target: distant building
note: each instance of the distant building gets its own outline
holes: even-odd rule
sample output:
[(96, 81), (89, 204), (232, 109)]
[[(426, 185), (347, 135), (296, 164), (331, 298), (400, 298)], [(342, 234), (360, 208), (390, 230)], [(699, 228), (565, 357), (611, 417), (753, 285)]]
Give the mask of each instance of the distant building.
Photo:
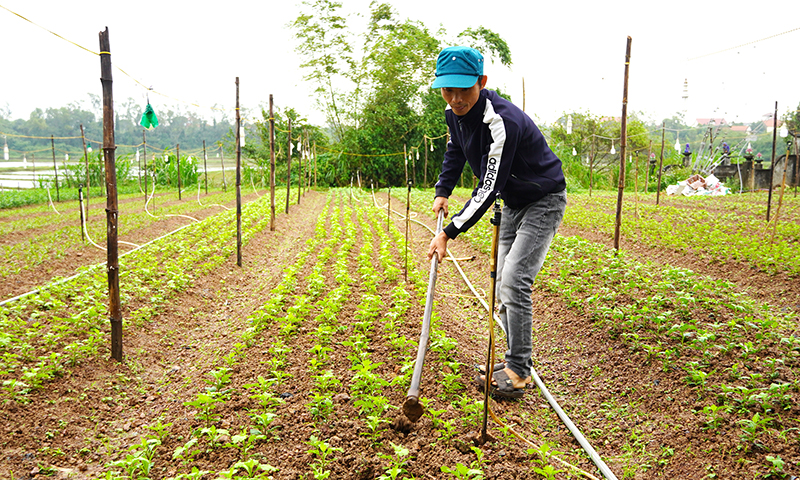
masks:
[[(763, 121), (764, 124), (766, 128), (766, 132), (771, 133), (773, 130), (775, 125), (773, 117)], [(777, 121), (777, 127), (779, 128), (782, 126), (783, 122), (779, 119)]]

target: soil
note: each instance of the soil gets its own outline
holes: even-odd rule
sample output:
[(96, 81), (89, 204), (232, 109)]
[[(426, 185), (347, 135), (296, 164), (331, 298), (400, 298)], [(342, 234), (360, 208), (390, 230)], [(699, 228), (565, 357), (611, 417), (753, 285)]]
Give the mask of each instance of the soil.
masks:
[[(0, 409), (0, 477), (20, 480), (50, 478), (99, 478), (111, 462), (121, 459), (160, 422), (170, 432), (154, 455), (151, 478), (169, 478), (196, 468), (210, 472), (201, 478), (214, 479), (241, 458), (239, 449), (222, 445), (253, 423), (248, 413), (260, 407), (246, 386), (269, 374), (266, 361), (280, 334), (277, 324), (260, 333), (231, 372), (231, 397), (218, 411), (216, 426), (229, 432), (217, 448), (204, 451), (187, 462), (173, 456), (204, 424), (195, 406), (185, 405), (205, 390), (211, 378), (207, 372), (227, 364), (221, 359), (233, 351), (250, 325), (248, 318), (265, 300), (313, 233), (327, 194), (311, 191), (285, 215), (278, 215), (275, 230), (257, 233), (245, 247), (242, 267), (236, 266), (236, 255), (172, 299), (168, 308), (146, 326), (125, 325), (125, 362), (110, 361), (108, 352), (71, 368), (66, 375), (29, 394), (28, 404), (5, 400)], [(346, 357), (349, 348), (334, 340), (329, 368), (342, 383), (330, 416), (324, 422), (314, 418), (308, 407), (315, 384), (308, 369), (316, 320), (304, 323), (288, 354), (285, 371), (292, 376), (279, 386), (275, 439), (256, 443), (248, 454), (280, 469), (271, 475), (276, 479), (314, 478), (311, 466), (319, 458), (309, 453), (311, 436), (326, 440), (334, 449), (329, 479), (376, 479), (385, 473), (397, 444), (410, 450), (403, 466), (413, 478), (456, 478), (441, 471), (441, 466), (478, 465), (487, 479), (543, 478), (535, 470), (539, 456), (490, 420), (491, 442), (479, 442), (480, 416), (468, 418), (451, 403), (460, 397), (468, 403), (482, 402), (483, 394), (472, 383), (474, 364), (483, 363), (486, 347), (486, 314), (468, 290), (451, 261), (440, 264), (436, 285), (438, 326), (459, 344), (451, 359), (429, 353), (422, 381), (422, 394), (458, 432), (447, 440), (429, 412), (412, 424), (400, 414), (406, 390), (394, 385), (382, 389), (395, 408), (384, 415), (385, 425), (376, 439), (371, 439), (348, 390), (354, 374)], [(733, 428), (710, 432), (704, 430), (691, 410), (702, 407), (695, 392), (685, 387), (684, 372), (664, 372), (656, 365), (648, 365), (591, 321), (567, 306), (561, 297), (534, 286), (534, 363), (545, 384), (619, 478), (697, 479), (713, 473), (718, 478), (751, 478), (763, 468), (765, 454), (780, 454), (794, 474), (800, 461), (799, 444), (770, 444), (745, 454), (734, 449), (740, 432)], [(600, 474), (537, 390), (529, 389), (521, 401), (492, 401), (493, 412), (537, 446), (550, 441), (565, 461), (600, 478)], [(712, 277), (725, 279), (761, 301), (789, 308), (797, 303), (796, 281), (726, 262), (711, 270)], [(375, 372), (388, 381), (399, 376), (402, 363), (386, 340), (387, 331), (380, 324), (370, 332), (372, 358), (382, 363)], [(469, 279), (484, 293), (489, 287), (489, 260), (466, 242), (456, 241), (449, 245), (457, 257), (476, 257), (461, 264)], [(622, 238), (623, 247), (645, 260), (690, 268), (705, 262), (693, 253), (656, 250)], [(429, 264), (425, 256), (431, 233), (412, 222), (409, 262), (427, 279)], [(104, 252), (67, 255), (43, 276), (66, 275), (80, 265), (102, 261)], [(366, 292), (358, 281), (338, 317), (344, 328), (336, 338), (345, 340), (351, 332), (356, 307)], [(399, 329), (416, 349), (423, 304), (414, 300)], [(128, 241), (142, 243), (184, 224), (174, 218), (133, 233)], [(7, 298), (42, 282), (26, 277), (17, 284), (0, 286), (0, 298)], [(610, 239), (591, 231), (562, 228), (560, 234), (608, 244)], [(296, 292), (306, 292), (312, 260), (299, 271)], [(388, 310), (394, 285), (378, 283), (377, 293)], [(581, 477), (553, 459), (549, 463), (561, 471), (555, 478)], [(357, 240), (350, 261), (351, 277), (358, 278), (356, 259), (361, 243)], [(460, 373), (460, 387), (446, 383), (451, 373)], [(642, 447), (640, 452), (627, 452), (633, 436)], [(402, 269), (402, 245), (395, 245), (394, 255)], [(482, 465), (469, 447), (479, 445), (483, 453)], [(402, 232), (406, 223), (395, 215), (394, 222)], [(425, 217), (420, 219), (433, 229), (434, 221)], [(217, 213), (209, 208), (192, 216)], [(630, 415), (617, 416), (619, 411), (633, 411)]]

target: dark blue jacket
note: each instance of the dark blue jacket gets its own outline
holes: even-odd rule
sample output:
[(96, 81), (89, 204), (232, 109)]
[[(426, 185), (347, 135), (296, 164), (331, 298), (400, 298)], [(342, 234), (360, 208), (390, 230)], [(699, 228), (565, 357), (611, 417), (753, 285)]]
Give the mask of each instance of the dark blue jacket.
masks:
[(480, 93), (479, 99), (469, 112), (462, 117), (455, 115), (448, 105), (445, 114), (451, 136), (435, 191), (436, 196), (449, 197), (463, 171), (464, 163), (468, 162), (473, 172), (480, 180), (478, 186), (472, 193), (472, 197), (444, 230), (449, 238), (454, 238), (474, 225), (491, 206), (498, 191), (507, 206), (518, 209), (536, 201), (548, 194), (563, 191), (566, 187), (561, 161), (550, 149), (543, 135), (528, 115), (493, 91), (484, 89)]

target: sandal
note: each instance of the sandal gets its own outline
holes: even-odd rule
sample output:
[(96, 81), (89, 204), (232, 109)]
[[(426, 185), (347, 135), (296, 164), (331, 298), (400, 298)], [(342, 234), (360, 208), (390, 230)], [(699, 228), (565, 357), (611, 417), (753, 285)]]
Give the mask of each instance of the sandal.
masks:
[[(502, 370), (506, 367), (506, 363), (505, 361), (501, 361), (501, 362), (494, 364), (493, 371), (494, 372), (501, 370)], [(481, 375), (485, 375), (485, 370), (483, 366), (484, 365), (480, 365), (476, 364), (474, 367), (477, 372)]]
[[(492, 378), (497, 385), (491, 384), (489, 393), (494, 397), (513, 399), (519, 399), (523, 397), (525, 390), (530, 387), (527, 386), (523, 388), (516, 388), (513, 386), (513, 382), (504, 370), (500, 370), (493, 372)], [(475, 382), (482, 392), (485, 388), (485, 382), (479, 373), (475, 378)]]

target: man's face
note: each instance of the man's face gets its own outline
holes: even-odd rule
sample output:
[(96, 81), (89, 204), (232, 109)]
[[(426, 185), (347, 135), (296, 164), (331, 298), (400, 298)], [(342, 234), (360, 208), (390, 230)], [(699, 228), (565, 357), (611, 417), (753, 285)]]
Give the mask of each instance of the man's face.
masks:
[(441, 94), (443, 98), (450, 106), (453, 112), (458, 116), (462, 116), (467, 114), (479, 99), (480, 91), (486, 84), (486, 76), (481, 76), (475, 84), (469, 88), (461, 88), (445, 87), (441, 88)]

